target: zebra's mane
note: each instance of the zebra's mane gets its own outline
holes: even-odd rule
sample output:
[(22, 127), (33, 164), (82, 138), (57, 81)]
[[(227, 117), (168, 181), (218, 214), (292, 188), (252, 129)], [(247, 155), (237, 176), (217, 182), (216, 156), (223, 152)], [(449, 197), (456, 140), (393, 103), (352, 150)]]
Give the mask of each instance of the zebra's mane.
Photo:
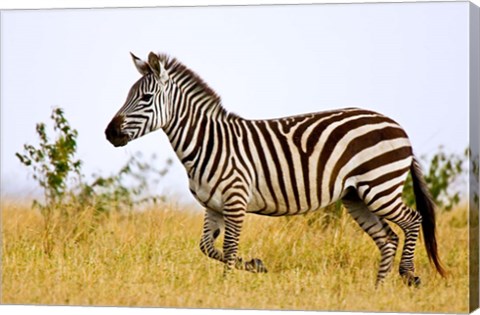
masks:
[(159, 54), (159, 61), (163, 64), (165, 68), (170, 74), (174, 74), (179, 75), (183, 78), (187, 78), (182, 82), (189, 82), (194, 84), (194, 88), (198, 88), (202, 90), (216, 100), (221, 101), (220, 96), (212, 89), (193, 71), (187, 67), (175, 58), (171, 57), (166, 54)]
[(202, 78), (193, 71), (183, 64), (177, 59), (166, 54), (158, 54), (159, 61), (165, 68), (170, 75), (174, 77), (178, 76), (182, 78), (183, 84), (187, 83), (193, 84), (193, 90), (201, 90), (205, 93), (212, 98), (214, 104), (220, 108), (228, 117), (238, 117), (238, 115), (227, 111), (222, 105), (221, 101), (221, 97), (211, 88), (208, 85)]

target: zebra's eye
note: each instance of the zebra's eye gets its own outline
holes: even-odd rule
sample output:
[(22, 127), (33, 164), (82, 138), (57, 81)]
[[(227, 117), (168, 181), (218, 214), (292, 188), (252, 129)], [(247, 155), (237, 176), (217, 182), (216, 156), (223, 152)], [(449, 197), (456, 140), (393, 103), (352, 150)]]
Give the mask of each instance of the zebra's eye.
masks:
[(153, 94), (145, 94), (141, 97), (140, 101), (147, 102), (149, 102), (153, 96)]

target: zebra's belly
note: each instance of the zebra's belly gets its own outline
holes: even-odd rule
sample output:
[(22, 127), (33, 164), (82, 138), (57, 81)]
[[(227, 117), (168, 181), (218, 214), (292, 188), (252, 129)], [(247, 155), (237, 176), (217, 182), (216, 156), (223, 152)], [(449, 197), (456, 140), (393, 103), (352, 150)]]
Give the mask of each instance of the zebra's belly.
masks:
[[(271, 184), (270, 188), (264, 180), (260, 180), (258, 187), (262, 187), (258, 190), (254, 188), (245, 196), (247, 199), (247, 212), (265, 215), (275, 216), (292, 215), (301, 214), (317, 210), (327, 206), (340, 198), (345, 190), (346, 185), (350, 184), (349, 180), (343, 183), (345, 186), (338, 189), (328, 198), (322, 198), (317, 189), (316, 182), (311, 183), (307, 193), (307, 188), (300, 184), (298, 184), (295, 190), (283, 188), (279, 185)], [(201, 205), (207, 208), (222, 213), (225, 201), (225, 197), (222, 193), (225, 189), (223, 183), (217, 186), (204, 183), (200, 186), (196, 180), (190, 180), (190, 189), (193, 195)], [(296, 182), (301, 183), (300, 178)]]
[(247, 206), (247, 212), (252, 213), (263, 215), (276, 216), (291, 215), (300, 214), (308, 212), (313, 211), (319, 208), (319, 207), (314, 208), (310, 207), (292, 207), (282, 203), (275, 203), (271, 200), (264, 202), (259, 202), (256, 200), (252, 200)]
[(283, 198), (276, 196), (268, 195), (264, 193), (256, 191), (253, 191), (251, 196), (250, 201), (247, 205), (247, 212), (264, 215), (277, 216), (302, 214), (320, 209), (329, 205), (337, 200), (341, 197), (342, 191), (340, 191), (340, 194), (322, 202), (321, 198), (316, 195), (310, 197), (305, 194), (305, 187), (300, 187), (299, 191), (296, 195), (291, 192), (284, 194)]

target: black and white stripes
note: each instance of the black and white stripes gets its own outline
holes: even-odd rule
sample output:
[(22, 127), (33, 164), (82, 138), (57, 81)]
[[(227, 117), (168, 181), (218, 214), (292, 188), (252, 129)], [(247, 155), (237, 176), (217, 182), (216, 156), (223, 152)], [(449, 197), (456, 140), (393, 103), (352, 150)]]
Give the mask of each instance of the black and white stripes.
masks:
[[(399, 225), (406, 235), (399, 272), (410, 284), (418, 284), (420, 280), (414, 274), (413, 255), (420, 228), (422, 225), (428, 254), (441, 275), (445, 274), (438, 258), (435, 234), (434, 207), (414, 156), (406, 133), (396, 122), (380, 114), (367, 110), (352, 108), (321, 112), (270, 120), (247, 120), (226, 111), (221, 104), (220, 97), (194, 73), (178, 61), (167, 56), (150, 53), (147, 63), (132, 55), (134, 62), (142, 77), (131, 89), (126, 102), (107, 127), (106, 134), (109, 141), (116, 146), (120, 146), (151, 131), (163, 129), (187, 172), (192, 193), (206, 209), (204, 227), (200, 247), (207, 256), (225, 263), (226, 271), (236, 268), (263, 273), (267, 270), (260, 259), (244, 261), (237, 255), (238, 245), (245, 214), (250, 213), (274, 216), (301, 214), (321, 208), (341, 199), (349, 213), (375, 242), (382, 255), (376, 283), (382, 281), (392, 266), (398, 242), (398, 238), (388, 225), (387, 220)], [(402, 202), (401, 195), (408, 172), (412, 172), (418, 208), (416, 212)], [(214, 242), (223, 229), (225, 233), (223, 251), (215, 248)]]

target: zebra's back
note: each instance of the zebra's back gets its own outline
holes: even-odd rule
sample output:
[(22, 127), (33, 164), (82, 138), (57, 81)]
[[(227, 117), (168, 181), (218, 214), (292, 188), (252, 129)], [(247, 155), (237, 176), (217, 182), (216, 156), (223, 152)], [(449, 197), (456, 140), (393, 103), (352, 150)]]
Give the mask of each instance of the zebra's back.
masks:
[(377, 188), (384, 181), (388, 187), (389, 180), (403, 181), (411, 164), (412, 152), (407, 135), (397, 123), (387, 117), (371, 111), (353, 108), (343, 109), (268, 120), (245, 120), (239, 123), (242, 141), (237, 142), (243, 144), (243, 154), (237, 156), (248, 161), (251, 166), (249, 174), (252, 178), (250, 200), (247, 206), (247, 211), (268, 215), (290, 215), (303, 213), (324, 207), (342, 197), (348, 187), (354, 187), (368, 198), (372, 199), (375, 195), (364, 192), (374, 183)]

